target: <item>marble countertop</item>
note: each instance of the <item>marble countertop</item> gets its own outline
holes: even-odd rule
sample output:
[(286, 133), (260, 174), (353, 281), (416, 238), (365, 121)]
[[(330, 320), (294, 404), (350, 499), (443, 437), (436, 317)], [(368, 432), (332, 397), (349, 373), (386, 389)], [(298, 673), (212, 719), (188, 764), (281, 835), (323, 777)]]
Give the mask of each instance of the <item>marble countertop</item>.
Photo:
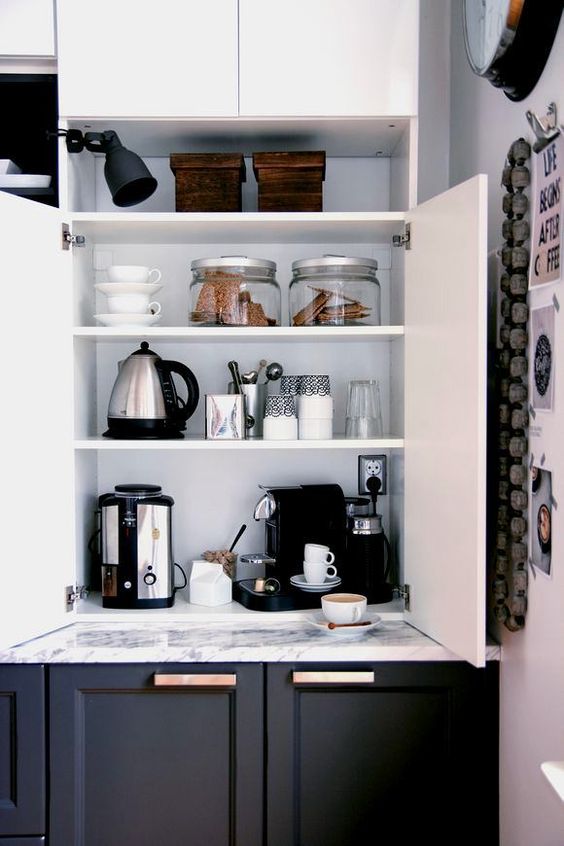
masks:
[[(461, 660), (458, 656), (403, 621), (387, 620), (353, 638), (334, 632), (319, 630), (305, 617), (298, 620), (271, 622), (252, 621), (200, 622), (111, 623), (103, 622), (76, 623), (0, 653), (0, 663), (24, 664), (143, 663), (284, 662), (411, 661), (438, 661)], [(500, 660), (500, 646), (489, 645), (486, 654), (487, 660)]]

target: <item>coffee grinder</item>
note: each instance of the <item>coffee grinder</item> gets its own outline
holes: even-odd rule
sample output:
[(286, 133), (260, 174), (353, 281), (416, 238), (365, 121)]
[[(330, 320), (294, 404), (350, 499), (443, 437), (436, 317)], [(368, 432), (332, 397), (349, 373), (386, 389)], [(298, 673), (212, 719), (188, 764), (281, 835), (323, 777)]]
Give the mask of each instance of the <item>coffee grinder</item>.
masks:
[(390, 575), (391, 567), (390, 545), (382, 526), (382, 516), (377, 513), (377, 496), (382, 483), (378, 477), (370, 477), (367, 481), (367, 487), (371, 495), (371, 514), (361, 513), (367, 510), (362, 506), (367, 502), (361, 500), (356, 508), (352, 503), (348, 510), (347, 525), (347, 560), (349, 581), (351, 591), (366, 595), (369, 604), (387, 603), (393, 599), (393, 587), (388, 580)]

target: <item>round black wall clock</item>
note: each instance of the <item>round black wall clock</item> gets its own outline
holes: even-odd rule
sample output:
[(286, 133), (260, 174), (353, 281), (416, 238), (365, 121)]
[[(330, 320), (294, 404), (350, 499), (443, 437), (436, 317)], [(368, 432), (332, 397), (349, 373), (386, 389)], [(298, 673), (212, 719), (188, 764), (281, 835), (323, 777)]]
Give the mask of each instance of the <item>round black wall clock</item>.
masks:
[(464, 0), (463, 11), (464, 32), (467, 56), (474, 73), (487, 79), (496, 87), (501, 88), (509, 99), (516, 101), (524, 99), (533, 89), (541, 75), (549, 56), (558, 28), (564, 5), (564, 0)]

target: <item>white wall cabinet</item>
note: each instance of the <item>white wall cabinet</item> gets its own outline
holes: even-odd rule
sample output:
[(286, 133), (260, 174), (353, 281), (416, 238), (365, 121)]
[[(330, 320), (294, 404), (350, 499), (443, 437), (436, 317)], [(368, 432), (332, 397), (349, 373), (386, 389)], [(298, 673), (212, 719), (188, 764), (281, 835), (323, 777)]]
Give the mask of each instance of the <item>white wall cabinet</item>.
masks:
[(55, 53), (54, 12), (54, 0), (3, 0), (0, 4), (0, 57), (53, 57)]
[(239, 0), (240, 37), (240, 115), (245, 116), (323, 116), (416, 115), (417, 110), (418, 46), (418, 3), (410, 0), (285, 0)]
[(212, 0), (206, 4), (195, 0), (163, 0), (153, 7), (141, 6), (134, 0), (99, 0), (94, 4), (79, 0), (57, 0), (58, 54), (60, 81), (60, 113), (62, 117), (155, 118), (227, 116), (253, 117), (370, 116), (378, 115), (407, 116), (417, 115), (418, 44), (419, 3), (415, 0), (290, 0)]
[(118, 117), (236, 116), (238, 111), (237, 90), (237, 0), (213, 0), (201, 3), (196, 0), (161, 0), (156, 4), (141, 4), (136, 0), (97, 0), (96, 4), (82, 0), (57, 0), (58, 53), (60, 112), (61, 116)]
[[(56, 271), (49, 271), (50, 307), (39, 307), (22, 293), (21, 313), (25, 313), (28, 347), (35, 350), (34, 338), (57, 338), (55, 361), (46, 343), (33, 358), (33, 382), (56, 388), (52, 402), (48, 395), (37, 411), (52, 424), (45, 430), (31, 425), (38, 449), (63, 462), (54, 495), (48, 490), (53, 468), (33, 465), (34, 486), (47, 490), (43, 515), (46, 526), (73, 511), (74, 553), (53, 545), (53, 532), (26, 532), (25, 569), (13, 571), (14, 596), (42, 579), (50, 585), (41, 619), (44, 629), (60, 625), (70, 567), (79, 584), (88, 575), (87, 545), (98, 495), (123, 482), (144, 480), (158, 483), (175, 498), (175, 555), (182, 563), (197, 556), (215, 539), (225, 541), (252, 512), (259, 483), (339, 482), (348, 494), (355, 491), (357, 455), (362, 452), (387, 452), (391, 467), (390, 525), (401, 557), (405, 545), (404, 579), (412, 582), (411, 611), (415, 624), (471, 662), (483, 665), (485, 653), (483, 614), (485, 556), (482, 446), (485, 432), (485, 347), (480, 346), (485, 324), (483, 178), (477, 178), (410, 213), (324, 213), (308, 215), (225, 214), (221, 215), (69, 213), (66, 218), (74, 233), (85, 235), (87, 244), (60, 257), (59, 233), (52, 228), (52, 249), (42, 241), (41, 259), (53, 252)], [(201, 412), (190, 421), (185, 441), (111, 441), (102, 438), (109, 394), (117, 371), (117, 362), (132, 352), (144, 337), (162, 356), (185, 361), (198, 376), (203, 393), (220, 390), (228, 379), (225, 362), (235, 356), (247, 367), (263, 356), (285, 362), (288, 373), (298, 367), (332, 373), (338, 409), (337, 432), (342, 422), (347, 379), (377, 374), (382, 380), (386, 436), (368, 440), (213, 443), (204, 440)], [(276, 259), (286, 268), (291, 258), (318, 254), (326, 245), (356, 255), (379, 255), (382, 263), (384, 325), (379, 327), (242, 330), (205, 330), (185, 326), (190, 256), (221, 253), (226, 247)], [(117, 263), (159, 263), (165, 272), (168, 320), (140, 335), (134, 330), (114, 330), (94, 325), (94, 259), (96, 252), (109, 253)], [(1, 215), (34, 243), (34, 221), (22, 219), (22, 200), (0, 194)], [(465, 355), (463, 379), (439, 339), (449, 337), (453, 326), (474, 341)], [(10, 278), (21, 293), (39, 274), (17, 260), (22, 250), (9, 233), (5, 244), (14, 246)], [(405, 220), (411, 220), (411, 247), (403, 276), (404, 250), (390, 248), (391, 234), (403, 231)], [(65, 421), (70, 410), (69, 366), (74, 363), (74, 435), (56, 425), (62, 408)], [(95, 599), (80, 605), (64, 619), (95, 619), (105, 613)], [(13, 384), (14, 408), (27, 408), (31, 385), (28, 378)], [(460, 479), (436, 471), (443, 458), (447, 466), (462, 455), (465, 469)], [(450, 240), (458, 247), (456, 297), (452, 290), (452, 255), (437, 246)], [(185, 619), (192, 609), (179, 597), (173, 609), (166, 609), (166, 619)], [(16, 320), (6, 328), (5, 344), (10, 350), (22, 333)], [(22, 466), (17, 463), (4, 474), (7, 489), (21, 481)], [(438, 352), (445, 357), (440, 377), (420, 370), (423, 361), (436, 368)], [(10, 615), (4, 617), (3, 644), (13, 641)], [(261, 526), (249, 530), (248, 547), (260, 545)], [(423, 521), (417, 516), (425, 498), (434, 505)], [(68, 477), (68, 452), (74, 453), (74, 484)], [(452, 408), (467, 420), (463, 431), (458, 431)], [(443, 557), (442, 550), (457, 551), (456, 567)], [(461, 519), (453, 520), (453, 501), (460, 507)], [(405, 450), (405, 487), (399, 478)], [(53, 220), (61, 221), (62, 213), (49, 208)], [(449, 489), (438, 497), (436, 484)], [(158, 612), (149, 612), (151, 620), (164, 616)], [(457, 219), (462, 205), (465, 225)], [(216, 538), (218, 524), (226, 537)], [(219, 478), (223, 497), (217, 498)], [(18, 218), (11, 214), (17, 201)]]
[[(88, 541), (95, 527), (97, 497), (119, 483), (152, 482), (174, 497), (174, 556), (181, 564), (230, 542), (242, 521), (249, 524), (244, 548), (261, 550), (263, 526), (250, 520), (259, 484), (339, 483), (347, 495), (356, 493), (358, 453), (386, 453), (389, 463), (390, 494), (381, 504), (404, 582), (412, 585), (407, 619), (464, 658), (480, 666), (485, 661), (485, 218), (483, 177), (478, 177), (415, 209), (417, 145), (417, 1), (364, 0), (273, 4), (249, 0), (219, 0), (210, 4), (163, 0), (153, 21), (134, 1), (87, 3), (59, 0), (61, 114), (70, 117), (62, 126), (94, 130), (110, 127), (157, 172), (160, 188), (148, 202), (122, 213), (109, 204), (102, 173), (104, 158), (87, 152), (69, 156), (61, 138), (60, 189), (64, 210), (34, 208), (21, 199), (0, 194), (8, 277), (18, 296), (14, 319), (5, 323), (4, 345), (18, 354), (9, 389), (14, 410), (7, 443), (22, 444), (22, 460), (6, 464), (3, 480), (17, 518), (9, 555), (2, 562), (11, 587), (2, 597), (33, 596), (33, 615), (13, 614), (7, 602), (0, 615), (0, 647), (75, 620), (108, 618), (96, 596), (66, 612), (65, 587), (89, 581)], [(336, 401), (334, 440), (206, 442), (202, 406), (189, 422), (186, 439), (177, 441), (114, 441), (103, 438), (108, 401), (119, 363), (145, 338), (162, 357), (185, 362), (197, 376), (202, 394), (224, 392), (229, 377), (225, 363), (235, 357), (246, 371), (263, 359), (282, 361), (287, 372), (328, 372)], [(283, 323), (287, 323), (287, 296), (292, 261), (327, 253), (375, 257), (382, 289), (382, 326), (370, 327), (188, 328), (189, 263), (204, 256), (243, 254), (276, 260), (283, 297)], [(174, 214), (174, 184), (167, 157), (187, 144), (198, 150), (327, 149), (327, 204), (321, 213)], [(93, 316), (102, 309), (93, 284), (104, 280), (102, 267), (119, 263), (158, 266), (163, 270), (162, 320), (143, 333), (100, 327)], [(351, 378), (376, 378), (381, 382), (385, 436), (365, 441), (343, 438), (346, 385)], [(186, 620), (196, 612), (179, 595), (172, 610), (110, 613), (112, 619)], [(61, 222), (86, 239), (86, 247), (61, 251)], [(409, 250), (390, 246), (410, 223)], [(33, 508), (25, 509), (27, 480), (33, 483)], [(237, 61), (241, 70), (241, 110), (237, 101)], [(40, 491), (41, 519), (32, 519)], [(310, 76), (302, 62), (310, 47)], [(290, 31), (288, 20), (301, 19)]]

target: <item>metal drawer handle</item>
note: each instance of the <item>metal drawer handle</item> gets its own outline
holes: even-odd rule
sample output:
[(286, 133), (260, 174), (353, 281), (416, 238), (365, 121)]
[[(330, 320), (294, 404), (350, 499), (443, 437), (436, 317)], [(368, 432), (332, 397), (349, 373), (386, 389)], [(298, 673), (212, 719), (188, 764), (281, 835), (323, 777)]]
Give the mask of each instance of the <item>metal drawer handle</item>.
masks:
[(294, 671), (292, 679), (294, 684), (361, 684), (374, 683), (375, 677), (374, 671)]
[(185, 687), (210, 687), (231, 688), (236, 687), (237, 680), (235, 674), (163, 674), (155, 673), (153, 677), (153, 682), (155, 686), (164, 687), (164, 686)]

